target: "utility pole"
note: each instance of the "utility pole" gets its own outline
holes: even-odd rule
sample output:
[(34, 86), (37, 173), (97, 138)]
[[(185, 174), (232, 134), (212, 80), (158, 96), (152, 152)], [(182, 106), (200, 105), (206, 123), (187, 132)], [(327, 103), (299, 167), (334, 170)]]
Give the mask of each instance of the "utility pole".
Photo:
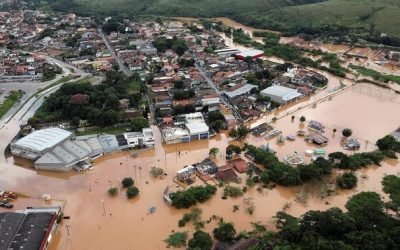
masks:
[(104, 201), (105, 200), (101, 200), (103, 209), (103, 216), (106, 216), (105, 206)]
[(70, 225), (66, 225), (67, 232), (68, 238), (69, 239), (71, 239), (70, 234), (69, 228), (72, 227)]

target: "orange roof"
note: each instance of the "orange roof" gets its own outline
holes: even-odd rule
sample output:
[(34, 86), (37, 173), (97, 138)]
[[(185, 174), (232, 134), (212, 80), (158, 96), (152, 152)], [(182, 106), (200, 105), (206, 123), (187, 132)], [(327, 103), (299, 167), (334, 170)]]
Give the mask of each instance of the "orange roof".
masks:
[(243, 173), (246, 172), (248, 170), (248, 166), (246, 161), (242, 159), (239, 158), (239, 159), (232, 160), (228, 163), (231, 164), (239, 173)]

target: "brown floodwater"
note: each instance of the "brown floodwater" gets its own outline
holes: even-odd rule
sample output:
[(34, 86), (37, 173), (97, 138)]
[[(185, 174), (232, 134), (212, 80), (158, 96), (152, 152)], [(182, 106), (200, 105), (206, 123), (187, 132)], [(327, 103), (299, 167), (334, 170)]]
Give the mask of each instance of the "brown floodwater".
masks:
[[(219, 167), (225, 164), (224, 148), (231, 143), (225, 132), (211, 139), (176, 145), (162, 145), (160, 133), (156, 132), (156, 148), (141, 152), (135, 159), (130, 152), (121, 152), (109, 155), (95, 161), (94, 169), (82, 174), (35, 171), (29, 168), (14, 166), (11, 157), (1, 165), (0, 172), (0, 188), (31, 194), (34, 198), (19, 198), (15, 204), (17, 209), (31, 206), (65, 204), (65, 214), (72, 217), (68, 220), (64, 220), (50, 249), (166, 249), (164, 239), (174, 230), (194, 232), (193, 226), (179, 228), (177, 222), (187, 210), (178, 210), (171, 207), (163, 201), (162, 194), (167, 186), (175, 186), (173, 179), (177, 170), (186, 165), (200, 161), (207, 157), (210, 148), (215, 147), (221, 149), (216, 158)], [(384, 162), (382, 167), (372, 167), (358, 172), (360, 182), (356, 189), (349, 191), (339, 191), (331, 196), (326, 196), (330, 183), (334, 183), (334, 175), (323, 182), (290, 188), (280, 187), (271, 190), (252, 188), (241, 198), (222, 200), (222, 189), (210, 200), (198, 206), (203, 210), (202, 220), (208, 220), (212, 215), (216, 215), (234, 223), (238, 231), (251, 229), (251, 222), (261, 222), (273, 229), (273, 216), (279, 211), (285, 208), (288, 213), (298, 216), (310, 209), (322, 210), (335, 206), (343, 208), (349, 196), (361, 191), (375, 191), (381, 193), (381, 180), (385, 174), (399, 174), (399, 161)], [(399, 96), (390, 91), (366, 84), (360, 84), (344, 90), (333, 98), (295, 113), (296, 119), (292, 122), (289, 114), (272, 124), (285, 135), (294, 134), (301, 126), (297, 118), (303, 115), (309, 120), (313, 119), (323, 122), (327, 128), (326, 136), (331, 140), (325, 148), (328, 152), (340, 150), (340, 132), (342, 128), (349, 127), (354, 131), (354, 136), (360, 139), (362, 143), (361, 151), (375, 150), (374, 141), (397, 128), (400, 123), (399, 111), (400, 107)], [(276, 139), (268, 140), (249, 136), (247, 142), (257, 145), (269, 143), (275, 148), (280, 159), (290, 153), (297, 152), (308, 162), (310, 159), (304, 155), (304, 150), (316, 147), (299, 138), (292, 142), (287, 141), (283, 144), (277, 144)], [(127, 176), (132, 176), (140, 190), (140, 196), (132, 200), (127, 200), (122, 189), (117, 197), (112, 198), (106, 193), (109, 187), (120, 187), (120, 181)], [(284, 115), (288, 112), (313, 101), (315, 97), (311, 97), (280, 109), (252, 123), (256, 125), (275, 116)], [(168, 174), (167, 178), (154, 180), (149, 173), (149, 169), (153, 166), (162, 167)], [(333, 79), (327, 89), (318, 94), (321, 98), (339, 83), (339, 79)], [(54, 200), (49, 203), (37, 198), (45, 193), (51, 194)], [(211, 232), (217, 221), (213, 221), (204, 228)], [(251, 205), (256, 209), (251, 216), (246, 211)], [(150, 207), (156, 207), (156, 213), (147, 214)], [(233, 212), (233, 205), (239, 205), (239, 211)], [(338, 132), (334, 135), (331, 128), (337, 128)], [(241, 174), (242, 179), (246, 181), (246, 176)], [(198, 178), (196, 185), (202, 184)]]

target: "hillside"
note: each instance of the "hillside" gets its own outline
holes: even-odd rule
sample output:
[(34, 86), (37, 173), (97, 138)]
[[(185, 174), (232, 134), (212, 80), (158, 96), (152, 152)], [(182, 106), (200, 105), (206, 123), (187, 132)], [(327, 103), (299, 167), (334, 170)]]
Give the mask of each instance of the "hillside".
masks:
[(333, 25), (339, 30), (346, 28), (363, 32), (374, 33), (382, 32), (393, 36), (400, 37), (400, 17), (400, 0), (394, 0), (145, 0), (59, 0), (48, 0), (52, 9), (74, 11), (80, 14), (134, 15), (186, 16), (199, 17), (211, 17), (222, 16), (229, 17), (245, 24), (261, 28), (266, 28), (287, 31), (297, 31), (305, 29), (324, 29), (326, 25)]

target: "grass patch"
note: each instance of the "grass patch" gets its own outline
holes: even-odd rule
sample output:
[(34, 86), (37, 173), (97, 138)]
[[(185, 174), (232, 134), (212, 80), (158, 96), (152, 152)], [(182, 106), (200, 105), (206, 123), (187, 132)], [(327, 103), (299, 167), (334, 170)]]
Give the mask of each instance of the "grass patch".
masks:
[(380, 81), (387, 83), (390, 81), (400, 84), (400, 76), (382, 74), (377, 71), (360, 66), (354, 65), (350, 65), (350, 69), (351, 68), (355, 70), (362, 75), (371, 77), (375, 80)]
[(138, 92), (141, 90), (141, 85), (140, 81), (133, 80), (133, 81), (129, 83), (128, 88), (128, 93), (130, 94)]
[(17, 91), (12, 93), (4, 100), (2, 105), (0, 105), (0, 118), (2, 118), (15, 104), (15, 103), (21, 99), (23, 95), (22, 93)]
[(110, 134), (121, 134), (130, 131), (130, 127), (128, 124), (127, 126), (115, 127), (99, 127), (91, 128), (81, 132), (77, 131), (75, 132), (76, 136), (88, 135), (93, 134), (103, 134), (101, 133)]

